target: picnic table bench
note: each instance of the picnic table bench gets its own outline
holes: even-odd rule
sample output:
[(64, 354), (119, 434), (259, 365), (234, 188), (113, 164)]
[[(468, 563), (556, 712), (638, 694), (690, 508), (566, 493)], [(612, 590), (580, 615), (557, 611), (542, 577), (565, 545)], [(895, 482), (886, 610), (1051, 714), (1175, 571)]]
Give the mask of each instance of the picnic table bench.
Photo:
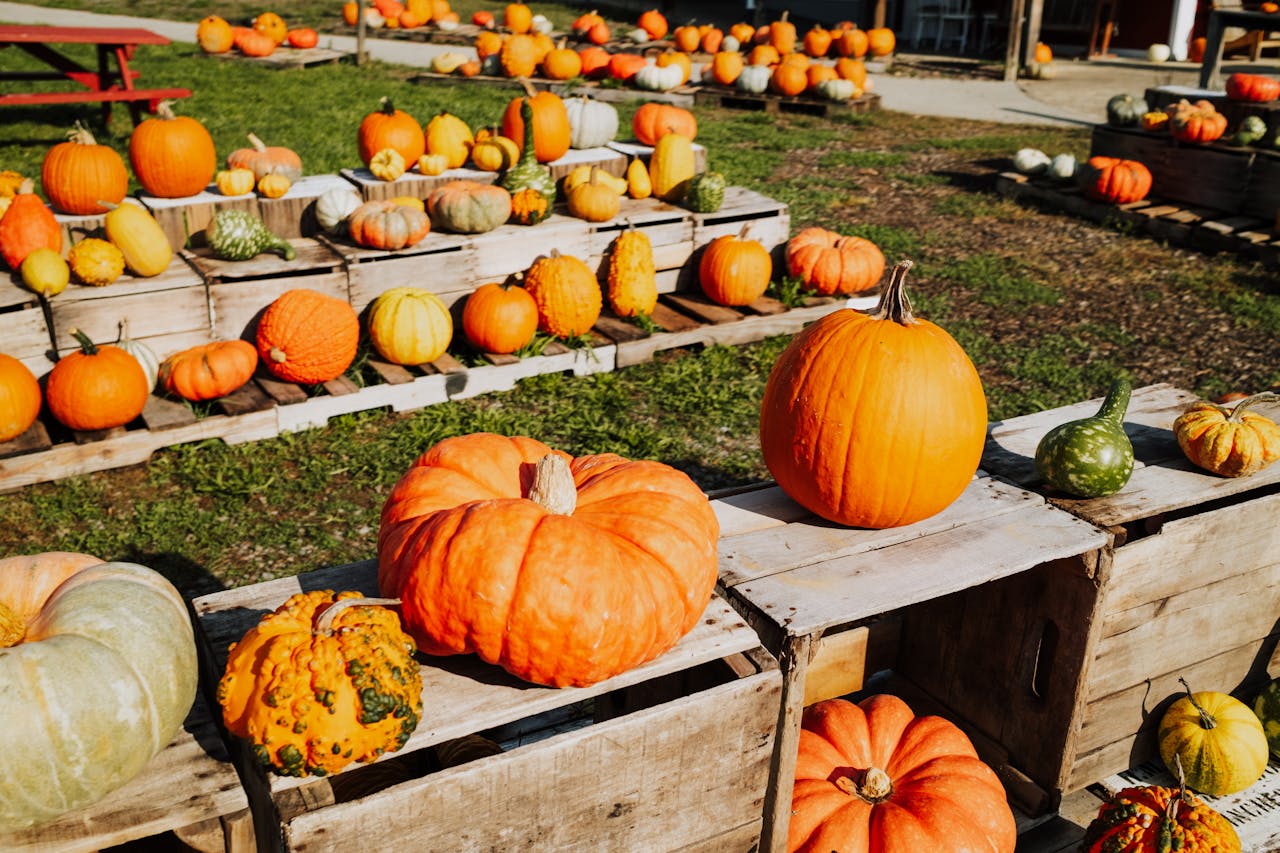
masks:
[[(15, 105), (97, 102), (102, 104), (104, 122), (109, 121), (113, 102), (127, 102), (135, 126), (140, 121), (142, 108), (153, 113), (161, 100), (189, 97), (192, 91), (184, 88), (141, 89), (134, 86), (139, 73), (128, 66), (139, 44), (169, 44), (169, 39), (146, 29), (130, 28), (70, 27), (23, 25), (2, 25), (0, 29), (0, 50), (13, 46), (46, 63), (52, 70), (22, 71), (0, 71), (0, 83), (15, 81), (71, 81), (83, 87), (77, 90), (6, 93), (0, 93), (0, 106)], [(97, 70), (88, 68), (53, 47), (60, 44), (85, 44), (97, 46)]]

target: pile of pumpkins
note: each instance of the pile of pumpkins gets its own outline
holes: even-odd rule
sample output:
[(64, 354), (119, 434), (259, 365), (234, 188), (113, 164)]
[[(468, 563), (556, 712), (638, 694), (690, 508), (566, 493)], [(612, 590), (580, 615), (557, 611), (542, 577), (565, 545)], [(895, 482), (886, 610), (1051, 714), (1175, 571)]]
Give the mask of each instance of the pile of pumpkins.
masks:
[(199, 21), (196, 30), (196, 42), (206, 54), (225, 54), (235, 50), (246, 56), (258, 58), (271, 56), (281, 46), (286, 45), (291, 48), (306, 49), (317, 47), (319, 37), (317, 31), (309, 27), (290, 28), (279, 14), (272, 12), (264, 12), (251, 20), (248, 26), (233, 25), (218, 15), (209, 15)]
[[(1151, 107), (1143, 97), (1129, 94), (1117, 94), (1109, 99), (1106, 106), (1108, 126), (1124, 128), (1137, 128), (1154, 133), (1163, 133), (1180, 142), (1198, 144), (1221, 142), (1235, 146), (1280, 147), (1280, 136), (1270, 132), (1266, 121), (1260, 114), (1246, 112), (1233, 130), (1226, 115), (1219, 111), (1214, 103), (1205, 99), (1191, 100), (1181, 99), (1160, 109)], [(1265, 104), (1280, 98), (1280, 79), (1259, 74), (1239, 72), (1229, 75), (1225, 87), (1228, 100), (1238, 103)]]
[[(443, 31), (452, 31), (457, 29), (460, 23), (458, 12), (453, 11), (448, 0), (408, 0), (404, 2), (397, 0), (372, 0), (364, 9), (365, 26), (371, 30), (414, 29), (431, 26)], [(347, 26), (356, 27), (359, 22), (359, 5), (353, 0), (349, 0), (342, 5), (342, 19)]]

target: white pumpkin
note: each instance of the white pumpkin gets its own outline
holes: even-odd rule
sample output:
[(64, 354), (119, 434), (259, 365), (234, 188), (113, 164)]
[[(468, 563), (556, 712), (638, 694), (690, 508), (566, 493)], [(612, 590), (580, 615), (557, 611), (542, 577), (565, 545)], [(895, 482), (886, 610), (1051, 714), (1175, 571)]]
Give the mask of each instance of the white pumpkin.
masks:
[(1147, 50), (1147, 59), (1152, 62), (1157, 63), (1162, 63), (1168, 61), (1172, 55), (1171, 47), (1167, 44), (1157, 43), (1149, 46)]
[(550, 20), (545, 16), (541, 14), (535, 14), (532, 18), (532, 30), (536, 33), (550, 34), (553, 30), (554, 26)]
[(120, 333), (115, 345), (133, 356), (143, 369), (148, 382), (148, 389), (154, 389), (157, 381), (160, 361), (157, 355), (151, 347), (139, 341), (134, 340), (127, 337), (128, 331), (127, 321), (121, 321), (120, 326)]
[(857, 96), (859, 89), (853, 81), (839, 78), (822, 81), (817, 87), (817, 92), (820, 97), (834, 101), (842, 101), (849, 100)]
[(576, 149), (596, 148), (604, 146), (616, 138), (619, 127), (619, 118), (617, 110), (612, 104), (592, 100), (584, 96), (580, 98), (570, 98), (565, 100), (565, 105), (571, 130), (571, 148)]
[(457, 30), (459, 27), (459, 22), (451, 18), (444, 18), (433, 22), (436, 27), (445, 32), (449, 32)]
[(637, 88), (649, 91), (666, 91), (677, 87), (683, 82), (684, 76), (683, 69), (678, 65), (674, 63), (666, 66), (648, 65), (638, 71), (633, 79)]
[(765, 92), (768, 86), (772, 71), (768, 66), (756, 65), (750, 65), (743, 68), (742, 72), (735, 82), (735, 87), (742, 91), (753, 94), (760, 94)]
[(315, 214), (317, 222), (324, 231), (331, 234), (339, 234), (345, 231), (347, 219), (364, 201), (356, 190), (338, 187), (327, 191), (315, 201)]
[(724, 52), (738, 52), (741, 46), (739, 40), (735, 37), (731, 35), (725, 35), (721, 41), (720, 50)]
[(1077, 167), (1077, 162), (1075, 157), (1069, 154), (1063, 153), (1054, 156), (1048, 165), (1047, 171), (1050, 176), (1063, 181), (1071, 180), (1075, 175)]
[(376, 9), (371, 6), (364, 9), (365, 24), (369, 29), (379, 29), (385, 26), (386, 22), (385, 17)]
[(649, 41), (650, 37), (647, 31), (641, 28), (635, 28), (627, 33), (627, 38), (636, 43), (645, 43)]
[(1013, 159), (1014, 168), (1022, 174), (1035, 175), (1045, 172), (1049, 165), (1051, 158), (1041, 150), (1032, 148), (1023, 148), (1016, 152)]

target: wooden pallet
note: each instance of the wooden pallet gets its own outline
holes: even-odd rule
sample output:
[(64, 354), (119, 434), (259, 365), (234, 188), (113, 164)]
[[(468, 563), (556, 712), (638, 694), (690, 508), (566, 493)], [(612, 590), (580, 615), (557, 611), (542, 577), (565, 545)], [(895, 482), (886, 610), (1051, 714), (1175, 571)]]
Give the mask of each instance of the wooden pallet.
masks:
[[(329, 778), (287, 778), (268, 773), (237, 743), (232, 750), (244, 777), (262, 850), (524, 849), (745, 850), (757, 845), (780, 687), (777, 663), (760, 648), (758, 638), (721, 598), (713, 598), (696, 627), (667, 654), (595, 686), (557, 689), (521, 682), (475, 657), (426, 658), (421, 667), (425, 714), (403, 749), (367, 766), (353, 765)], [(267, 611), (302, 589), (355, 589), (377, 594), (376, 560), (207, 595), (194, 601), (207, 673), (221, 673), (229, 647)], [(449, 742), (477, 734), (503, 745), (503, 750), (451, 768), (443, 757)]]
[(880, 108), (880, 95), (868, 93), (847, 101), (833, 101), (803, 96), (785, 96), (770, 94), (754, 94), (713, 86), (702, 86), (694, 96), (695, 102), (700, 105), (732, 109), (762, 111), (768, 113), (787, 113), (811, 115), (827, 118), (853, 114), (863, 114)]
[[(460, 23), (455, 30), (444, 30), (432, 25), (407, 29), (403, 28), (366, 28), (366, 37), (379, 39), (418, 42), (447, 45), (473, 46), (477, 36), (482, 30), (479, 26), (469, 23)], [(335, 25), (331, 30), (333, 34), (351, 37), (357, 36), (357, 28), (343, 24)]]
[(246, 62), (274, 69), (297, 69), (336, 64), (352, 54), (327, 47), (318, 47), (302, 49), (281, 45), (271, 55), (263, 57), (251, 57), (235, 50), (218, 54), (204, 54), (222, 60), (232, 60)]
[(1072, 184), (1010, 172), (997, 175), (994, 188), (999, 194), (1017, 201), (1071, 214), (1096, 222), (1140, 231), (1171, 244), (1185, 246), (1212, 253), (1223, 251), (1236, 253), (1262, 263), (1270, 268), (1280, 267), (1280, 241), (1275, 230), (1275, 222), (1248, 215), (1238, 215), (1152, 196), (1131, 204), (1116, 205), (1087, 198)]

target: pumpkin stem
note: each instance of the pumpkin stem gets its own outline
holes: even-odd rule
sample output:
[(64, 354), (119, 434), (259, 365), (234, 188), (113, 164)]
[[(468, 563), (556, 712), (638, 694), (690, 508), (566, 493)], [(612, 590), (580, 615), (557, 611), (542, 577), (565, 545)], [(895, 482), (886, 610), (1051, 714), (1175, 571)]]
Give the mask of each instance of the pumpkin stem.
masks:
[(872, 805), (882, 802), (890, 797), (893, 792), (892, 780), (886, 772), (876, 767), (872, 767), (863, 771), (861, 781), (856, 781), (854, 777), (846, 775), (842, 775), (835, 780), (833, 784), (844, 793), (858, 798)]
[(1233, 422), (1240, 422), (1241, 416), (1247, 408), (1257, 403), (1270, 402), (1280, 402), (1280, 395), (1273, 392), (1267, 391), (1250, 396), (1240, 400), (1236, 404), (1229, 412), (1228, 419)]
[(1200, 716), (1200, 723), (1201, 727), (1207, 730), (1211, 730), (1216, 727), (1217, 723), (1215, 718), (1197, 702), (1188, 684), (1184, 678), (1180, 677), (1179, 682), (1184, 686), (1189, 700)]
[(382, 96), (380, 100), (380, 110), (384, 115), (393, 116), (395, 113), (395, 108), (389, 96)]
[(391, 606), (401, 604), (400, 598), (377, 598), (353, 597), (338, 600), (329, 605), (321, 614), (316, 622), (314, 633), (328, 635), (333, 633), (332, 625), (338, 614), (350, 607), (376, 605)]
[(16, 194), (34, 194), (34, 183), (32, 178), (24, 178), (16, 191)]
[(128, 320), (126, 318), (118, 321), (118, 335), (116, 343), (118, 344), (128, 338)]
[(177, 117), (173, 110), (174, 100), (161, 100), (156, 108), (156, 116), (163, 120), (173, 120)]
[(88, 145), (97, 145), (96, 141), (90, 130), (78, 120), (74, 124), (74, 129), (68, 133), (69, 141), (79, 144)]
[(267, 147), (263, 141), (252, 132), (248, 132), (247, 135), (247, 139), (256, 151), (261, 152), (265, 152)]
[(524, 90), (528, 98), (533, 98), (537, 95), (537, 91), (536, 91), (527, 77), (521, 77), (518, 81)]
[(25, 622), (9, 607), (0, 601), (0, 648), (8, 648), (22, 643), (26, 630)]
[(553, 514), (572, 515), (576, 507), (577, 488), (567, 461), (559, 454), (546, 454), (536, 465), (534, 479), (527, 496), (532, 501)]
[(891, 273), (890, 281), (882, 295), (875, 311), (870, 318), (878, 320), (889, 320), (908, 327), (916, 322), (912, 312), (910, 301), (905, 289), (906, 274), (913, 267), (913, 262), (905, 258), (895, 266)]
[(82, 353), (92, 356), (98, 354), (98, 348), (86, 334), (77, 328), (71, 328), (67, 332), (76, 339), (80, 346)]
[(277, 347), (273, 347), (269, 353), (271, 360), (277, 363), (283, 363), (287, 361), (287, 354), (282, 350)]

